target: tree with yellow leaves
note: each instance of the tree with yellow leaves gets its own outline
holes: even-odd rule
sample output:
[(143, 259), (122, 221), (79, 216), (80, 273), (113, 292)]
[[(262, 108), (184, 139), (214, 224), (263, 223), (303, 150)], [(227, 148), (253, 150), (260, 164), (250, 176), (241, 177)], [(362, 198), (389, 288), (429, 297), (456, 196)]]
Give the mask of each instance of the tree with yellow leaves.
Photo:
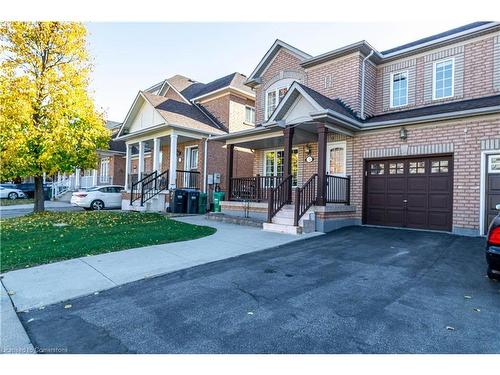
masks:
[(66, 22), (1, 22), (0, 27), (0, 179), (4, 180), (19, 177), (33, 176), (35, 181), (35, 211), (44, 211), (43, 186), (43, 174), (53, 175), (58, 172), (62, 173), (71, 172), (76, 168), (95, 168), (97, 161), (97, 150), (106, 148), (110, 135), (105, 126), (103, 114), (98, 112), (88, 92), (89, 78), (91, 66), (86, 47), (87, 29), (80, 23)]

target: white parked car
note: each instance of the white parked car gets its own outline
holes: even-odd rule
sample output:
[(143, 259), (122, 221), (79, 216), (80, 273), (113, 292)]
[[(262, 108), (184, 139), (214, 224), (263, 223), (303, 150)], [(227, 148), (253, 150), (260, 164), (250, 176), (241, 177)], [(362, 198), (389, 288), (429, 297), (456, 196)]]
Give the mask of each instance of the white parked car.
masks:
[(26, 198), (26, 197), (25, 193), (21, 190), (15, 188), (11, 188), (2, 186), (0, 186), (0, 198), (7, 198), (13, 200), (20, 198)]
[(78, 206), (90, 210), (101, 210), (107, 208), (121, 208), (122, 197), (121, 194), (122, 186), (114, 185), (108, 185), (104, 186), (98, 186), (89, 188), (84, 191), (74, 192), (71, 199), (71, 205)]

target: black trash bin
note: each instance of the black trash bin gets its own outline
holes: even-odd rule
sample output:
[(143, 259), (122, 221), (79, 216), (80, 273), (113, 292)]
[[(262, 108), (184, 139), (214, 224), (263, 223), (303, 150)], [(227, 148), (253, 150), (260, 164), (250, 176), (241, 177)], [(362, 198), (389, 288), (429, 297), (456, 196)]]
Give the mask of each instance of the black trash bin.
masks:
[(200, 192), (195, 190), (188, 190), (187, 193), (187, 213), (192, 214), (197, 214), (198, 212), (199, 198)]
[(182, 189), (176, 189), (174, 192), (173, 203), (172, 212), (175, 213), (186, 213), (187, 211), (187, 191), (186, 191)]

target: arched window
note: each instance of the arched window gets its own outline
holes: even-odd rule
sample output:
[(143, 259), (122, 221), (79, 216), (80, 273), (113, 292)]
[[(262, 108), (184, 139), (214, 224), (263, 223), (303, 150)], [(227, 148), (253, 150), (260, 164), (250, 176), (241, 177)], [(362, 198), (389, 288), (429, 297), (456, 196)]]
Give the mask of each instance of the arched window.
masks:
[(268, 120), (280, 102), (286, 94), (288, 90), (291, 85), (296, 79), (283, 79), (274, 83), (269, 87), (267, 89), (265, 93), (265, 119)]

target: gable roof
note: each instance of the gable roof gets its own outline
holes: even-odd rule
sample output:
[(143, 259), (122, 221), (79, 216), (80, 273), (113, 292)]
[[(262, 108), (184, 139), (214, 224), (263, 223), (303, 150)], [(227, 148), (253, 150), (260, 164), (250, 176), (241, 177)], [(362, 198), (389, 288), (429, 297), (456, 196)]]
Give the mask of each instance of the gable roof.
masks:
[(134, 117), (139, 109), (145, 102), (149, 103), (165, 122), (166, 126), (170, 125), (183, 128), (187, 130), (195, 130), (209, 134), (223, 134), (226, 132), (224, 127), (217, 121), (209, 117), (197, 106), (192, 103), (167, 98), (163, 96), (156, 95), (149, 92), (139, 91), (134, 102), (127, 115), (118, 133), (118, 137), (124, 136), (131, 123), (130, 119)]
[(289, 110), (300, 95), (304, 97), (318, 111), (323, 111), (330, 110), (355, 121), (362, 121), (355, 112), (340, 99), (331, 99), (312, 89), (296, 81), (291, 86), (287, 93), (271, 115), (268, 122), (276, 121), (276, 118), (284, 114)]
[(237, 72), (235, 72), (230, 74), (223, 77), (217, 79), (206, 84), (202, 84), (194, 85), (185, 90), (181, 93), (186, 96), (190, 100), (194, 100), (201, 97), (228, 87), (231, 87), (239, 90), (249, 95), (253, 96), (255, 95), (252, 89), (244, 84), (246, 80), (246, 76)]
[(247, 79), (246, 84), (250, 86), (257, 84), (257, 80), (268, 65), (272, 61), (276, 55), (281, 49), (285, 49), (293, 55), (298, 57), (301, 61), (309, 58), (312, 56), (302, 51), (297, 48), (290, 45), (276, 38), (276, 40), (260, 61), (257, 66)]

